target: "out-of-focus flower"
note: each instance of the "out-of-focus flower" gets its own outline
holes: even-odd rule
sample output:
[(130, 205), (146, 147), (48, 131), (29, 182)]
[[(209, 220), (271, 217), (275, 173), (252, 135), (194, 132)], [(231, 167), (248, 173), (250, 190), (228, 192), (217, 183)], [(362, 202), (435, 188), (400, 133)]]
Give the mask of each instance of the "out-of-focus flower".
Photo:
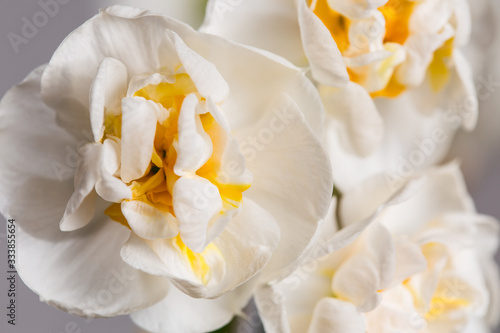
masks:
[(302, 255), (327, 212), (333, 186), (329, 161), (314, 133), (321, 133), (323, 110), (316, 89), (300, 70), (281, 59), (273, 59), (222, 39), (194, 31), (189, 26), (164, 16), (129, 7), (115, 6), (104, 10), (68, 36), (55, 53), (49, 64), (32, 72), (26, 80), (7, 94), (1, 102), (1, 213), (18, 220), (18, 271), (23, 281), (45, 301), (69, 312), (89, 316), (111, 316), (134, 312), (133, 319), (140, 326), (151, 331), (204, 332), (223, 326), (248, 300), (254, 285), (277, 278), (301, 263)]
[(498, 323), (500, 300), (498, 270), (493, 258), (498, 246), (498, 221), (490, 217), (477, 214), (467, 193), (458, 167), (454, 164), (426, 172), (423, 185), (417, 192), (406, 200), (386, 208), (354, 243), (345, 248), (304, 267), (279, 284), (277, 288), (282, 294), (288, 320), (284, 325), (290, 327), (292, 332), (348, 332), (352, 333), (419, 332), (439, 333), (448, 332), (490, 332), (489, 327)]
[(477, 193), (489, 186), (491, 177), (497, 175), (495, 166), (500, 156), (497, 148), (500, 137), (500, 133), (497, 129), (500, 122), (500, 114), (497, 109), (500, 104), (500, 64), (498, 60), (500, 53), (500, 2), (492, 0), (473, 1), (469, 0), (473, 20), (471, 41), (464, 52), (473, 69), (479, 103), (479, 114), (477, 128), (472, 132), (459, 132), (453, 143), (450, 153), (450, 159), (459, 158), (462, 162), (462, 170), (472, 192)]
[(477, 102), (470, 68), (459, 49), (467, 43), (470, 31), (469, 9), (466, 1), (429, 0), (423, 1), (396, 0), (364, 1), (305, 0), (243, 1), (229, 8), (223, 6), (224, 0), (211, 0), (208, 5), (203, 30), (278, 53), (298, 65), (309, 67), (317, 83), (327, 111), (327, 143), (331, 156), (336, 184), (341, 191), (347, 191), (360, 181), (381, 172), (389, 172), (401, 178), (439, 162), (447, 153), (455, 132), (461, 126), (469, 130), (474, 128), (477, 116)]

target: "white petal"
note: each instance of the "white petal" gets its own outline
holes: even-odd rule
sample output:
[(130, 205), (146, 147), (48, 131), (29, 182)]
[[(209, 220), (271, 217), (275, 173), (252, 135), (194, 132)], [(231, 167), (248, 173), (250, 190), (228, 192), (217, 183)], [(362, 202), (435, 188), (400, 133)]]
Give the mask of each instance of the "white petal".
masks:
[(279, 288), (273, 285), (266, 285), (259, 287), (255, 293), (255, 303), (259, 312), (264, 327), (267, 332), (276, 332), (289, 333), (290, 329), (284, 304), (284, 296)]
[[(384, 215), (383, 223), (392, 233), (399, 234), (401, 233), (412, 234), (421, 228), (430, 221), (450, 211), (461, 212), (474, 212), (474, 207), (473, 202), (467, 192), (463, 177), (457, 164), (454, 163), (438, 168), (430, 170), (427, 174), (428, 179), (420, 191), (407, 201), (396, 206), (390, 207)], [(401, 216), (405, 216), (405, 223), (400, 223)]]
[(119, 171), (120, 163), (121, 154), (120, 149), (120, 144), (112, 140), (108, 139), (104, 141), (102, 149), (101, 156), (100, 177), (95, 186), (96, 191), (100, 197), (107, 201), (118, 203), (123, 200), (132, 198), (132, 193), (130, 188), (120, 179), (114, 176)]
[(373, 310), (378, 304), (381, 297), (379, 291), (383, 289), (388, 288), (394, 276), (395, 262), (394, 242), (391, 235), (384, 227), (376, 222), (368, 227), (361, 238), (357, 242), (359, 250), (345, 261), (335, 273), (332, 282), (332, 290), (343, 299), (348, 300), (357, 306), (359, 310), (364, 312)]
[(376, 150), (383, 139), (384, 127), (383, 121), (371, 98), (364, 88), (355, 83), (351, 82), (344, 88), (334, 88), (322, 86), (320, 90), (327, 112), (335, 118), (338, 122), (339, 130), (337, 135), (344, 135), (341, 138), (345, 144), (347, 149), (351, 149), (361, 156), (367, 156)]
[(175, 287), (171, 287), (167, 296), (160, 302), (144, 310), (131, 314), (132, 321), (137, 325), (150, 332), (194, 332), (199, 333), (211, 331), (218, 329), (228, 323), (234, 315), (238, 314), (250, 298), (253, 285), (249, 283), (216, 299), (198, 299), (192, 298), (182, 292)]
[(127, 70), (124, 64), (117, 60), (112, 58), (105, 58), (101, 63), (95, 77), (90, 93), (90, 106), (89, 108), (91, 124), (95, 142), (99, 142), (102, 138), (104, 133), (104, 121), (106, 111), (112, 112), (120, 109), (121, 105), (121, 99), (126, 96), (127, 86)]
[(454, 41), (459, 48), (465, 45), (469, 42), (471, 33), (472, 27), (471, 11), (467, 0), (459, 0), (454, 2), (454, 15), (456, 20)]
[[(140, 4), (140, 8), (145, 8), (157, 13), (163, 13), (173, 18), (189, 24), (195, 28), (200, 25), (203, 19), (205, 0), (185, 0), (181, 2), (173, 1), (142, 0)], [(111, 0), (90, 0), (86, 6), (88, 8), (95, 9), (96, 12), (100, 8), (118, 4), (135, 7), (139, 6), (136, 0), (121, 0), (117, 1)]]
[(269, 112), (258, 125), (243, 132), (236, 133), (243, 154), (247, 160), (247, 166), (254, 176), (252, 187), (244, 193), (274, 215), (280, 225), (282, 236), (282, 241), (272, 261), (268, 267), (270, 275), (282, 273), (286, 274), (282, 269), (294, 267), (318, 228), (319, 221), (323, 219), (328, 212), (333, 188), (328, 159), (314, 135), (309, 129), (295, 103), (289, 99), (285, 99), (279, 109), (280, 113)]
[(336, 272), (332, 281), (332, 290), (339, 298), (347, 300), (356, 306), (362, 312), (373, 310), (377, 306), (380, 301), (381, 297), (378, 292), (380, 285), (380, 273), (372, 260), (364, 253), (351, 256), (346, 262), (344, 262)]
[(314, 309), (313, 317), (307, 333), (321, 333), (325, 332), (334, 333), (365, 333), (365, 325), (363, 316), (358, 312), (355, 306), (350, 303), (328, 297), (319, 301)]
[[(348, 191), (363, 180), (380, 173), (386, 173), (386, 180), (389, 186), (397, 188), (399, 184), (411, 178), (413, 174), (438, 163), (446, 156), (455, 131), (461, 122), (460, 116), (452, 109), (439, 110), (434, 103), (427, 105), (432, 96), (427, 94), (413, 95), (413, 89), (395, 99), (379, 98), (375, 99), (375, 105), (379, 111), (383, 110), (382, 115), (384, 123), (384, 137), (378, 149), (369, 156), (362, 158), (345, 150), (339, 137), (336, 133), (338, 126), (331, 118), (327, 123), (328, 129), (327, 146), (330, 156), (336, 156), (331, 159), (336, 186), (343, 192)], [(427, 113), (423, 114), (424, 109)]]
[(349, 82), (349, 77), (340, 52), (330, 32), (317, 16), (308, 8), (305, 1), (297, 0), (298, 12), (298, 17), (302, 41), (305, 53), (309, 60), (313, 77), (318, 81), (323, 84), (337, 87), (345, 85)]
[[(45, 101), (52, 105), (60, 107), (79, 104), (88, 109), (89, 102), (88, 98), (91, 85), (100, 64), (105, 58), (110, 57), (122, 62), (127, 69), (130, 77), (147, 72), (154, 72), (166, 65), (171, 57), (161, 57), (162, 51), (165, 47), (164, 32), (169, 23), (160, 16), (151, 14), (147, 11), (129, 7), (115, 6), (106, 9), (85, 23), (68, 36), (55, 52), (42, 79), (42, 95)], [(95, 31), (99, 31), (98, 35)]]
[(161, 106), (153, 102), (137, 97), (127, 97), (122, 100), (122, 127), (121, 150), (121, 178), (126, 183), (142, 177), (150, 163), (153, 152), (157, 121), (157, 115)]
[[(84, 316), (113, 316), (129, 313), (156, 303), (164, 297), (168, 289), (168, 281), (162, 278), (157, 278), (133, 269), (120, 258), (120, 249), (129, 236), (130, 231), (118, 223), (110, 221), (103, 213), (106, 203), (101, 203), (95, 219), (85, 228), (70, 233), (60, 231), (57, 222), (64, 213), (64, 203), (70, 196), (72, 189), (71, 183), (33, 179), (21, 187), (16, 196), (16, 205), (13, 210), (18, 222), (17, 236), (18, 242), (18, 260), (16, 267), (25, 284), (39, 295), (42, 300), (73, 314)], [(31, 208), (26, 210), (28, 201)]]
[(409, 36), (404, 45), (407, 52), (407, 58), (405, 62), (399, 66), (395, 73), (398, 82), (404, 85), (415, 87), (421, 85), (425, 77), (426, 77), (427, 69), (433, 58), (434, 52), (439, 48), (449, 39), (453, 36), (453, 29), (447, 24), (444, 29), (439, 33), (430, 35), (428, 34), (414, 34)]
[[(165, 75), (158, 73), (151, 74), (142, 74), (134, 76), (130, 81), (128, 85), (127, 96), (132, 98), (136, 92), (150, 85), (156, 86), (162, 83), (174, 83), (176, 78), (172, 75)], [(180, 60), (179, 63), (180, 66)]]
[(55, 118), (55, 112), (40, 100), (40, 80), (44, 67), (40, 67), (31, 72), (25, 80), (7, 92), (0, 103), (0, 153), (1, 157), (0, 162), (0, 211), (5, 215), (12, 199), (12, 193), (29, 177), (42, 177), (63, 181), (73, 177), (77, 162), (78, 139), (71, 135), (57, 124)]
[(199, 93), (206, 98), (211, 97), (215, 103), (220, 103), (224, 101), (229, 93), (229, 88), (226, 82), (215, 66), (200, 55), (188, 47), (176, 33), (168, 29), (165, 35), (173, 41), (178, 56), (185, 70), (193, 81)]
[(362, 19), (371, 16), (376, 9), (386, 4), (388, 0), (327, 0), (330, 7), (336, 11), (351, 19)]
[(120, 253), (122, 260), (131, 266), (131, 267), (149, 274), (160, 276), (167, 276), (168, 272), (163, 261), (160, 258), (157, 253), (155, 253), (148, 243), (132, 232), (129, 238), (121, 249)]
[(82, 147), (79, 151), (80, 156), (77, 169), (75, 173), (74, 184), (75, 190), (67, 204), (64, 215), (60, 222), (60, 227), (62, 231), (73, 231), (85, 226), (90, 222), (94, 215), (94, 208), (95, 196), (94, 188), (99, 176), (99, 166), (101, 162), (102, 144), (98, 143), (89, 143)]
[(178, 123), (178, 141), (173, 143), (177, 153), (177, 158), (174, 167), (174, 172), (179, 176), (195, 173), (201, 167), (205, 164), (212, 154), (213, 150), (212, 142), (209, 135), (204, 130), (201, 121), (196, 113), (196, 108), (198, 100), (195, 94), (190, 94), (184, 99), (179, 116)]
[(297, 20), (297, 13), (292, 1), (282, 0), (268, 1), (264, 0), (244, 1), (235, 2), (235, 6), (223, 0), (209, 0), (207, 6), (205, 19), (200, 31), (217, 35), (242, 44), (273, 52), (288, 59), (298, 66), (303, 66), (305, 58), (301, 43), (299, 26)]
[(185, 176), (178, 179), (174, 185), (173, 194), (173, 205), (176, 217), (179, 222), (179, 227), (180, 235), (183, 241), (189, 248), (195, 252), (202, 252), (205, 248), (207, 244), (207, 231), (209, 223), (216, 215), (222, 211), (222, 201), (218, 188), (206, 179), (198, 176), (190, 177)]
[(406, 237), (397, 237), (395, 240), (395, 248), (396, 260), (394, 278), (394, 282), (402, 282), (406, 279), (414, 275), (423, 271), (427, 268), (427, 261), (422, 252), (421, 248), (416, 244), (412, 242)]
[(179, 233), (177, 221), (173, 215), (169, 213), (164, 213), (149, 204), (136, 200), (132, 200), (130, 201), (123, 201), (121, 205), (122, 212), (131, 228), (135, 234), (142, 238), (151, 240), (175, 237)]
[[(463, 127), (468, 131), (472, 131), (476, 126), (478, 119), (478, 106), (477, 93), (475, 87), (472, 70), (469, 64), (465, 58), (460, 52), (456, 51), (453, 55), (456, 71), (459, 80), (452, 79), (453, 81), (451, 89), (457, 91), (460, 97), (456, 98), (463, 103), (462, 104), (467, 105), (464, 112), (460, 109), (463, 122)], [(458, 87), (454, 87), (457, 81), (458, 81)]]
[(430, 35), (438, 33), (448, 23), (453, 12), (454, 7), (456, 7), (457, 1), (449, 0), (442, 0), (440, 1), (424, 1), (415, 6), (410, 17), (409, 24), (410, 33), (417, 33)]
[(210, 268), (209, 279), (205, 284), (195, 275), (186, 257), (183, 257), (177, 247), (173, 245), (172, 241), (149, 241), (148, 243), (164, 263), (170, 278), (178, 288), (190, 296), (198, 298), (210, 298), (217, 297), (224, 293), (237, 287), (261, 271), (270, 259), (280, 239), (280, 234), (275, 219), (250, 199), (245, 199), (240, 211), (230, 222), (221, 234), (212, 242), (215, 247), (203, 256)]

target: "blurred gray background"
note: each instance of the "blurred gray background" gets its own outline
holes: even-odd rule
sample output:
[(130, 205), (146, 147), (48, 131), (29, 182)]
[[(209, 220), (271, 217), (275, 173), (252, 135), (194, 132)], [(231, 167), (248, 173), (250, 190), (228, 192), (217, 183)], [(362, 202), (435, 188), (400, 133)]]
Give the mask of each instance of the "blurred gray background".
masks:
[[(99, 8), (111, 4), (111, 0), (102, 1), (92, 0), (62, 0), (57, 14), (50, 18), (26, 44), (20, 44), (17, 53), (7, 38), (10, 32), (20, 35), (24, 19), (31, 20), (36, 13), (42, 10), (37, 0), (2, 0), (0, 15), (0, 96), (3, 96), (8, 89), (20, 81), (34, 68), (49, 61), (52, 54), (63, 39), (73, 30), (98, 12)], [(479, 125), (474, 133), (460, 135), (457, 142), (461, 144), (454, 148), (452, 155), (460, 157), (471, 194), (475, 200), (479, 212), (500, 218), (500, 151), (497, 146), (500, 141), (499, 93), (494, 91), (492, 97), (482, 102)], [(139, 332), (127, 316), (108, 319), (87, 320), (67, 314), (39, 301), (37, 296), (32, 292), (18, 278), (17, 283), (17, 325), (13, 327), (7, 324), (7, 319), (3, 310), (0, 317), (0, 332), (33, 333), (104, 333), (115, 332), (126, 333)], [(196, 27), (202, 20), (204, 8), (204, 0), (136, 0), (117, 0), (116, 2), (134, 4), (138, 7), (144, 7), (163, 12), (187, 22)], [(7, 270), (7, 255), (5, 237), (5, 221), (0, 216), (0, 281), (0, 307), (4, 309), (7, 298), (7, 280), (3, 278)], [(484, 46), (485, 51), (479, 53), (486, 57), (492, 48), (492, 31), (482, 31), (477, 27), (474, 36), (476, 42)], [(500, 74), (496, 60), (493, 64), (496, 71), (489, 70), (480, 75), (492, 75), (496, 81), (500, 81)]]

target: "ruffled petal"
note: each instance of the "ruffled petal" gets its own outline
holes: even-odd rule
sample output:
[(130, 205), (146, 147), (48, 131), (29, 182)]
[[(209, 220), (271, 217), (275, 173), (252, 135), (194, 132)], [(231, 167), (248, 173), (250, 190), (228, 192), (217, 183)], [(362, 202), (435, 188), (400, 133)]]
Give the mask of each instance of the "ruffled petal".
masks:
[(25, 284), (39, 295), (42, 300), (70, 313), (82, 316), (102, 316), (107, 317), (130, 313), (154, 304), (166, 295), (168, 288), (168, 281), (163, 278), (157, 278), (134, 269), (120, 259), (120, 249), (129, 236), (131, 231), (121, 225), (108, 219), (103, 213), (106, 203), (99, 203), (99, 216), (86, 227), (72, 232), (60, 232), (57, 222), (63, 214), (64, 206), (72, 192), (72, 182), (61, 182), (38, 179), (32, 179), (21, 187), (15, 196), (16, 202), (11, 211), (18, 221), (17, 237), (18, 241), (18, 260), (16, 267)]
[(128, 79), (127, 76), (127, 70), (124, 64), (117, 60), (112, 58), (105, 58), (101, 63), (97, 71), (90, 93), (90, 104), (89, 109), (91, 126), (95, 141), (98, 142), (103, 138), (105, 128), (104, 124), (106, 111), (113, 113), (119, 112), (121, 105), (121, 99), (126, 96)]
[(121, 177), (124, 182), (128, 183), (143, 176), (151, 161), (154, 147), (154, 139), (156, 131), (157, 121), (157, 115), (160, 111), (161, 106), (151, 101), (138, 97), (127, 97), (122, 100), (122, 127), (121, 150)]
[(198, 92), (205, 98), (211, 97), (215, 103), (222, 103), (227, 98), (229, 91), (229, 87), (215, 66), (197, 53), (188, 47), (178, 35), (174, 31), (167, 30), (166, 35), (171, 40), (175, 47), (175, 49), (184, 69), (196, 86)]
[(332, 298), (323, 298), (315, 306), (311, 323), (309, 327), (308, 333), (321, 333), (325, 332), (334, 333), (365, 333), (365, 322), (362, 314), (358, 312), (355, 306), (351, 303)]
[(213, 150), (212, 142), (208, 134), (204, 130), (201, 122), (197, 116), (195, 110), (198, 103), (197, 97), (192, 93), (184, 99), (179, 116), (178, 123), (178, 141), (173, 143), (177, 153), (177, 157), (174, 168), (174, 172), (179, 176), (187, 174), (193, 174), (206, 163), (212, 154)]
[(142, 238), (151, 240), (175, 237), (179, 233), (178, 222), (172, 214), (163, 212), (152, 206), (144, 202), (136, 200), (129, 201), (123, 201), (121, 205), (121, 210), (131, 228), (135, 234)]
[(12, 193), (28, 178), (34, 176), (63, 181), (73, 177), (77, 165), (78, 153), (77, 155), (78, 140), (57, 124), (55, 118), (55, 112), (40, 100), (40, 79), (45, 67), (39, 67), (29, 74), (25, 80), (7, 92), (0, 103), (0, 153), (1, 157), (0, 162), (0, 210), (5, 216), (12, 200)]
[(178, 179), (174, 185), (173, 194), (173, 205), (176, 217), (179, 222), (179, 227), (180, 235), (183, 241), (189, 248), (195, 252), (202, 252), (205, 248), (207, 244), (207, 231), (210, 221), (218, 214), (222, 211), (223, 206), (219, 190), (216, 186), (206, 179), (198, 176), (191, 177), (187, 176)]
[(339, 128), (334, 135), (339, 135), (346, 149), (353, 150), (361, 156), (367, 156), (376, 150), (382, 141), (384, 132), (384, 126), (383, 121), (372, 99), (364, 88), (355, 83), (351, 82), (345, 87), (341, 89), (323, 86), (319, 88), (327, 111), (338, 123), (335, 125)]
[(341, 54), (330, 32), (322, 22), (307, 6), (305, 1), (297, 0), (298, 16), (298, 20), (300, 27), (300, 33), (305, 53), (310, 63), (312, 75), (316, 80), (325, 85), (337, 87), (345, 85), (349, 82), (349, 77)]
[(67, 204), (63, 217), (60, 222), (60, 227), (62, 231), (73, 231), (87, 225), (92, 219), (94, 215), (94, 208), (96, 196), (94, 188), (99, 176), (99, 166), (101, 163), (102, 144), (98, 143), (88, 143), (79, 150), (80, 156), (77, 169), (75, 173), (74, 184), (75, 190)]
[(179, 332), (202, 333), (215, 330), (223, 326), (229, 322), (233, 316), (241, 312), (241, 310), (250, 299), (253, 283), (249, 283), (216, 299), (196, 299), (190, 297), (174, 287), (171, 288), (167, 296), (160, 302), (146, 309), (131, 314), (131, 318), (134, 323), (140, 327), (150, 332), (164, 333), (171, 332)]
[(297, 12), (291, 0), (276, 0), (271, 2), (265, 0), (241, 1), (234, 6), (224, 0), (210, 0), (207, 5), (205, 19), (199, 31), (220, 36), (239, 43), (256, 47), (263, 50), (267, 50), (286, 58), (299, 66), (305, 66), (305, 55), (301, 43), (299, 26), (297, 20)]
[[(292, 269), (300, 262), (301, 256), (315, 233), (321, 220), (326, 216), (330, 204), (333, 185), (329, 168), (328, 158), (315, 137), (306, 124), (295, 103), (289, 98), (284, 98), (280, 108), (288, 118), (281, 118), (275, 113), (270, 112), (261, 120), (260, 124), (244, 132), (234, 133), (247, 160), (247, 166), (254, 176), (254, 180), (250, 189), (245, 192), (246, 196), (255, 201), (273, 215), (280, 225), (282, 236), (282, 241), (267, 269), (270, 277), (280, 273), (286, 274), (285, 270)], [(298, 186), (297, 179), (301, 179), (301, 184), (309, 184)]]

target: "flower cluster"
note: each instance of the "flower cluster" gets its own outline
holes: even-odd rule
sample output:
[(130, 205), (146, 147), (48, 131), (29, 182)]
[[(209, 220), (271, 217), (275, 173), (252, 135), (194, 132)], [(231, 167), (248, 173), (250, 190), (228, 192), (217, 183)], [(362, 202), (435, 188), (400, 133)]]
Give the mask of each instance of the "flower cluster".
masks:
[(166, 15), (119, 5), (108, 7), (66, 37), (47, 64), (38, 68), (5, 95), (0, 104), (0, 192), (0, 213), (17, 221), (18, 254), (17, 269), (24, 283), (46, 302), (72, 314), (89, 317), (110, 317), (129, 313), (135, 325), (149, 332), (208, 332), (225, 326), (253, 297), (266, 332), (413, 333), (487, 332), (499, 322), (500, 278), (493, 258), (498, 246), (498, 221), (477, 213), (457, 162), (443, 163), (457, 130), (474, 130), (479, 110), (471, 67), (466, 57), (473, 22), (467, 0), (263, 0), (241, 1), (209, 0), (203, 25), (197, 30)]

